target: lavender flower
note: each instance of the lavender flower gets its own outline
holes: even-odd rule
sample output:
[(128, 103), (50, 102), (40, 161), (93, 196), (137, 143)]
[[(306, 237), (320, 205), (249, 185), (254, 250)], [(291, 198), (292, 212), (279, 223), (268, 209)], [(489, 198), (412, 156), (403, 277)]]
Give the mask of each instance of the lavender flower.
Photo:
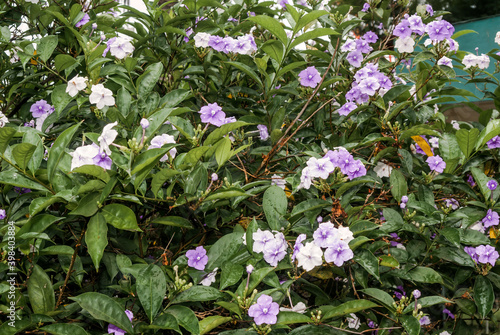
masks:
[(308, 87), (315, 88), (321, 80), (321, 77), (319, 71), (313, 66), (307, 68), (299, 73), (299, 80), (301, 85), (304, 86)]
[(365, 3), (364, 2), (363, 7), (361, 11), (363, 12), (367, 12), (370, 8), (370, 4), (369, 3)]
[(410, 23), (408, 20), (404, 19), (394, 28), (393, 36), (394, 35), (403, 39), (406, 38), (410, 37), (412, 33), (412, 29), (410, 27)]
[(325, 261), (329, 263), (333, 262), (337, 266), (341, 266), (347, 261), (353, 258), (353, 253), (349, 246), (345, 241), (338, 240), (333, 243), (333, 245), (326, 249), (324, 255)]
[(265, 261), (272, 266), (277, 266), (278, 262), (282, 260), (286, 256), (287, 252), (286, 253), (287, 246), (286, 241), (282, 240), (278, 238), (274, 238), (270, 241), (264, 247), (263, 252), (263, 256)]
[(491, 149), (500, 148), (500, 136), (497, 135), (487, 142), (487, 145), (489, 149)]
[(248, 266), (247, 264), (246, 270), (247, 274), (251, 274), (253, 272), (254, 268), (250, 263)]
[[(109, 324), (108, 327), (108, 334), (121, 335), (127, 334), (126, 333), (126, 332), (120, 328), (112, 324)], [(132, 323), (133, 315), (132, 311), (128, 310), (125, 310), (125, 312), (130, 321)]]
[(1, 220), (5, 219), (6, 215), (6, 213), (5, 209), (0, 209), (0, 220)]
[(437, 156), (432, 156), (428, 157), (426, 161), (428, 164), (431, 171), (435, 171), (438, 173), (442, 173), (446, 167), (446, 164), (443, 160), (439, 155), (435, 155)]
[(434, 15), (434, 11), (431, 5), (426, 5), (426, 12), (430, 15), (428, 16), (432, 16)]
[(308, 160), (307, 165), (310, 169), (311, 176), (314, 177), (312, 178), (317, 177), (323, 179), (327, 179), (330, 173), (334, 172), (334, 167), (331, 161), (327, 158), (316, 159), (315, 157), (312, 157)]
[(426, 31), (429, 36), (430, 39), (433, 40), (442, 41), (448, 38), (451, 38), (455, 30), (455, 28), (448, 21), (444, 20), (440, 20), (438, 21), (433, 21), (429, 23), (426, 27)]
[(472, 247), (465, 247), (464, 250), (473, 260), (473, 261), (477, 263), (478, 261), (478, 256), (476, 252), (476, 248)]
[(253, 318), (254, 318), (254, 322), (258, 325), (265, 323), (271, 325), (277, 323), (277, 316), (279, 312), (279, 307), (278, 303), (274, 302), (273, 301), (271, 296), (263, 294), (257, 299), (257, 303), (251, 306), (248, 311), (248, 315)]
[(482, 223), (484, 224), (484, 228), (487, 228), (493, 226), (497, 226), (499, 223), (500, 222), (499, 215), (497, 212), (492, 211), (492, 209), (489, 209), (487, 212), (486, 216), (482, 219)]
[(347, 102), (337, 110), (338, 114), (344, 116), (348, 116), (351, 112), (357, 108), (357, 106), (355, 103), (351, 102)]
[(144, 118), (142, 118), (140, 122), (141, 127), (144, 129), (144, 130), (148, 128), (150, 124), (149, 123), (148, 119)]
[(420, 325), (429, 325), (431, 322), (429, 317), (428, 316), (424, 316), (422, 317), (421, 317), (419, 321), (420, 323)]
[(185, 253), (188, 259), (188, 266), (193, 267), (198, 270), (204, 270), (206, 265), (208, 262), (208, 258), (206, 254), (206, 251), (203, 246), (199, 246), (194, 250), (189, 250)]
[(292, 257), (292, 261), (295, 261), (295, 259), (297, 255), (304, 246), (302, 243), (306, 238), (306, 234), (300, 234), (297, 238), (295, 242), (293, 253), (291, 259)]
[(308, 242), (305, 246), (300, 249), (296, 256), (298, 262), (298, 266), (302, 267), (306, 271), (311, 271), (314, 267), (322, 265), (322, 257), (323, 253), (320, 247), (313, 242)]
[(334, 226), (331, 222), (327, 221), (320, 224), (313, 234), (314, 241), (316, 245), (322, 248), (326, 248), (330, 247), (334, 245), (335, 241), (339, 240), (337, 231)]
[(83, 17), (80, 21), (75, 24), (75, 27), (78, 28), (82, 27), (84, 25), (90, 21), (90, 18), (88, 14), (86, 12)]
[(371, 31), (367, 31), (362, 37), (367, 43), (376, 43), (378, 39), (378, 38), (377, 34)]
[(495, 250), (495, 248), (489, 245), (481, 245), (477, 247), (476, 248), (476, 253), (478, 258), (478, 262), (484, 264), (490, 263), (493, 266), (495, 266), (496, 261), (499, 257), (499, 253)]
[(212, 173), (211, 177), (211, 181), (213, 182), (218, 180), (218, 176), (217, 173)]
[(268, 139), (269, 137), (269, 133), (266, 125), (260, 124), (261, 125), (257, 125), (257, 127), (259, 131), (260, 140), (264, 141)]
[(263, 231), (259, 228), (258, 227), (257, 231), (252, 234), (252, 237), (254, 241), (253, 248), (253, 252), (258, 253), (262, 252), (267, 243), (268, 243), (274, 240), (274, 236), (271, 232), (267, 230)]
[(452, 319), (455, 319), (455, 315), (449, 310), (445, 308), (444, 310), (443, 308), (443, 313), (445, 314)]
[(112, 165), (112, 161), (110, 157), (104, 152), (99, 152), (99, 154), (94, 157), (93, 160), (93, 164), (101, 167), (107, 170), (110, 170)]
[(271, 185), (273, 185), (279, 187), (284, 190), (285, 190), (286, 186), (286, 182), (285, 179), (276, 174), (274, 174), (271, 178)]
[(47, 103), (48, 102), (42, 99), (36, 102), (30, 107), (30, 111), (32, 114), (34, 118), (38, 118), (44, 115), (49, 114), (50, 114), (54, 111), (54, 107)]
[(491, 191), (495, 190), (498, 186), (498, 182), (495, 180), (491, 180), (487, 182), (487, 186)]
[(361, 52), (357, 50), (356, 50), (349, 52), (349, 53), (346, 58), (351, 66), (356, 67), (356, 68), (361, 66), (361, 62), (363, 61), (363, 56)]
[(470, 174), (469, 173), (467, 181), (471, 187), (474, 187), (476, 184), (472, 175)]
[(421, 292), (417, 289), (412, 292), (415, 299), (417, 299), (421, 297)]
[(222, 108), (216, 103), (212, 103), (202, 107), (199, 112), (201, 115), (201, 120), (203, 123), (207, 123), (215, 125), (217, 127), (219, 127), (224, 124), (225, 119), (226, 115), (222, 110)]
[(217, 266), (213, 271), (209, 273), (201, 280), (200, 284), (204, 286), (209, 286), (216, 281), (216, 275), (218, 270)]
[(406, 293), (403, 287), (403, 286), (399, 285), (401, 286), (397, 286), (396, 291), (394, 291), (395, 296), (399, 299), (400, 299), (404, 296), (406, 296)]

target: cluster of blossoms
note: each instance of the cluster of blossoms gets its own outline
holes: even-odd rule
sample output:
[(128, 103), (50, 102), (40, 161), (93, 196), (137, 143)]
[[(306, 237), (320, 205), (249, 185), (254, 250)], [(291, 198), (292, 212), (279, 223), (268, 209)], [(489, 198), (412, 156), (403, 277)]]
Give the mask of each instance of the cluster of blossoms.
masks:
[(195, 45), (196, 47), (205, 48), (210, 47), (219, 52), (240, 54), (249, 55), (258, 50), (254, 39), (253, 35), (249, 34), (243, 35), (236, 38), (230, 37), (231, 36), (222, 37), (215, 35), (211, 35), (207, 33), (199, 32), (194, 37)]
[(253, 252), (258, 253), (263, 253), (264, 260), (271, 266), (277, 266), (278, 262), (285, 258), (287, 254), (287, 243), (284, 236), (280, 231), (275, 234), (268, 230), (263, 231), (259, 228), (256, 232), (252, 234), (253, 242)]
[(54, 112), (54, 107), (42, 99), (34, 103), (30, 108), (30, 112), (31, 112), (33, 117), (36, 121), (36, 129), (40, 131), (42, 131), (42, 127), (45, 120), (48, 116)]
[(394, 29), (393, 35), (399, 37), (395, 43), (395, 48), (397, 48), (399, 52), (403, 52), (410, 53), (414, 51), (415, 42), (411, 35), (414, 34), (421, 36), (426, 32), (426, 27), (422, 21), (421, 16), (415, 15), (409, 16), (407, 13), (404, 18)]
[(499, 257), (499, 253), (495, 249), (495, 248), (489, 245), (481, 245), (477, 247), (465, 247), (464, 250), (474, 261), (475, 263), (486, 264), (490, 264), (494, 267), (496, 262)]
[(468, 54), (463, 58), (462, 62), (465, 67), (465, 69), (468, 69), (472, 67), (477, 67), (480, 69), (484, 69), (488, 68), (490, 63), (490, 58), (485, 54), (480, 55)]
[(206, 106), (204, 106), (199, 110), (201, 121), (204, 123), (215, 125), (217, 128), (225, 124), (234, 122), (236, 121), (235, 117), (226, 118), (226, 114), (223, 112), (221, 107), (216, 103), (210, 103)]
[[(313, 234), (313, 241), (309, 242), (304, 245), (302, 242), (306, 239), (306, 235), (302, 234), (298, 236), (294, 247), (294, 251), (292, 256), (292, 260), (297, 259), (298, 265), (306, 271), (310, 271), (315, 267), (323, 264), (323, 258), (328, 263), (333, 263), (337, 266), (342, 266), (347, 261), (351, 260), (354, 255), (348, 244), (354, 238), (352, 232), (346, 227), (341, 227), (337, 228), (329, 221), (320, 224)], [(325, 249), (324, 253), (322, 249)]]
[(307, 161), (307, 166), (302, 171), (299, 188), (309, 189), (314, 178), (327, 179), (330, 174), (337, 168), (351, 180), (358, 177), (366, 175), (366, 169), (361, 160), (355, 160), (351, 154), (343, 147), (339, 147), (334, 150), (329, 150), (324, 157), (319, 159), (312, 157)]
[(373, 31), (369, 31), (360, 38), (355, 40), (350, 38), (348, 38), (341, 48), (341, 52), (348, 52), (346, 59), (347, 59), (350, 65), (356, 68), (360, 67), (363, 60), (363, 54), (368, 54), (374, 49), (368, 44), (377, 43), (378, 37)]
[(339, 114), (345, 116), (349, 115), (359, 105), (368, 102), (370, 98), (378, 92), (381, 96), (390, 89), (391, 89), (393, 84), (387, 76), (378, 70), (378, 63), (368, 63), (354, 75), (354, 82), (352, 83), (352, 87), (345, 95), (347, 102), (337, 110)]
[(104, 58), (109, 51), (112, 55), (118, 59), (123, 59), (130, 55), (135, 49), (130, 40), (124, 37), (118, 36), (120, 37), (115, 37), (111, 38), (106, 42), (107, 46), (102, 55)]
[(72, 156), (71, 170), (84, 165), (96, 165), (108, 170), (111, 169), (112, 161), (109, 155), (111, 155), (111, 151), (109, 147), (117, 137), (118, 132), (112, 128), (119, 123), (115, 122), (105, 126), (101, 134), (98, 138), (99, 146), (95, 144), (87, 145), (79, 147), (71, 154)]

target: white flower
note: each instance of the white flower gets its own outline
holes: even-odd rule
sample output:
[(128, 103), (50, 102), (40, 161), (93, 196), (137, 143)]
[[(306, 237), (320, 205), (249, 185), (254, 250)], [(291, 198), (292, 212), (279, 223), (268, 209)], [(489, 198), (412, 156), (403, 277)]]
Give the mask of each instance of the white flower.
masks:
[(111, 150), (109, 149), (109, 145), (115, 140), (118, 134), (118, 132), (112, 128), (118, 124), (119, 123), (115, 121), (114, 123), (109, 124), (104, 127), (101, 136), (100, 135), (98, 139), (100, 146), (101, 152), (105, 152), (108, 156), (111, 155)]
[[(161, 148), (163, 145), (168, 144), (176, 143), (175, 140), (174, 136), (166, 134), (162, 134), (162, 135), (155, 136), (151, 141), (151, 143), (148, 149), (159, 148)], [(177, 148), (173, 148), (169, 151), (170, 157), (175, 158), (177, 152)], [(162, 162), (168, 160), (168, 154), (167, 154), (161, 158), (160, 161)]]
[(453, 128), (457, 130), (459, 130), (460, 129), (460, 125), (456, 120), (452, 120), (451, 123)]
[(500, 31), (496, 33), (495, 39), (495, 43), (500, 44)]
[(445, 56), (442, 57), (442, 58), (438, 60), (437, 64), (441, 66), (447, 66), (451, 68), (453, 68), (452, 60), (449, 58)]
[(432, 148), (439, 148), (439, 138), (435, 137), (430, 137), (429, 141), (429, 145), (430, 144)]
[(26, 0), (26, 2), (35, 3), (33, 4), (39, 3), (39, 0)]
[(103, 84), (92, 85), (91, 92), (89, 99), (90, 103), (95, 104), (98, 109), (102, 109), (105, 106), (113, 106), (115, 103), (115, 99), (114, 99), (112, 91), (106, 88), (105, 88)]
[(195, 46), (198, 47), (206, 48), (208, 47), (208, 43), (211, 35), (207, 33), (199, 32), (194, 36)]
[[(53, 111), (51, 111), (49, 112), (44, 114), (37, 118), (36, 119), (36, 130), (41, 131), (42, 131), (42, 129), (44, 122), (49, 115), (52, 114)], [(48, 127), (47, 127), (46, 131), (48, 131), (52, 126), (52, 125)]]
[(470, 226), (469, 229), (475, 230), (481, 232), (481, 233), (485, 233), (486, 230), (481, 221), (477, 221), (477, 222)]
[(390, 177), (390, 174), (392, 170), (392, 167), (380, 161), (379, 161), (374, 169), (374, 171), (377, 175), (379, 178), (386, 177)]
[(305, 246), (301, 248), (299, 252), (297, 253), (296, 258), (298, 262), (298, 266), (302, 267), (306, 271), (311, 271), (314, 267), (322, 265), (322, 259), (323, 253), (320, 247), (313, 242), (308, 242)]
[(427, 47), (432, 44), (433, 44), (432, 40), (430, 39), (426, 39), (424, 42), (424, 46)]
[(307, 306), (302, 302), (300, 302), (291, 308), (280, 307), (280, 311), (288, 311), (295, 312), (303, 314), (306, 312)]
[(439, 334), (440, 335), (453, 335), (449, 333), (450, 332), (444, 331)]
[(206, 275), (200, 283), (201, 284), (204, 286), (209, 286), (216, 281), (216, 276), (218, 268), (216, 267), (213, 271)]
[(275, 173), (272, 177), (271, 185), (277, 186), (284, 190), (285, 190), (286, 181), (283, 178), (276, 174)]
[(123, 59), (133, 52), (135, 48), (129, 40), (123, 37), (117, 37), (115, 41), (110, 45), (110, 52), (112, 56), (114, 56), (119, 59)]
[(143, 129), (147, 129), (148, 128), (150, 123), (149, 123), (148, 119), (144, 118), (142, 118), (140, 122), (140, 124)]
[(93, 158), (99, 154), (99, 147), (95, 144), (91, 144), (93, 145), (89, 145), (78, 147), (72, 154), (71, 170), (75, 170), (74, 169), (84, 165), (94, 165)]
[(485, 69), (489, 67), (490, 62), (490, 58), (485, 54), (481, 54), (481, 56), (477, 56), (477, 66), (481, 69)]
[(354, 239), (353, 234), (348, 227), (339, 226), (341, 227), (337, 228), (338, 235), (337, 235), (339, 239), (344, 241), (347, 243), (348, 243)]
[(8, 124), (9, 122), (9, 121), (7, 117), (1, 112), (0, 113), (0, 128), (3, 128), (7, 122)]
[(78, 93), (80, 91), (86, 88), (86, 84), (87, 78), (85, 77), (80, 77), (77, 75), (70, 80), (69, 79), (68, 84), (66, 88), (66, 93), (68, 93), (71, 97), (75, 97)]
[(358, 329), (360, 326), (360, 320), (355, 314), (351, 313), (350, 315), (351, 317), (346, 319), (348, 322), (348, 326), (349, 328)]
[(404, 53), (410, 53), (414, 51), (414, 48), (415, 42), (411, 37), (407, 37), (405, 38), (400, 38), (396, 41), (395, 46), (395, 48), (397, 48), (399, 52)]
[(463, 58), (462, 62), (465, 67), (465, 69), (467, 69), (469, 68), (477, 65), (477, 60), (475, 55), (471, 54), (468, 54)]

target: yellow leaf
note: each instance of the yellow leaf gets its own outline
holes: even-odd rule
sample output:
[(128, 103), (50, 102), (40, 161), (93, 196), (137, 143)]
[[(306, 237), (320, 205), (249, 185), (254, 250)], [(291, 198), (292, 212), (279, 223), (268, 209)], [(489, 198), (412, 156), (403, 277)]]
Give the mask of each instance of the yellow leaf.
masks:
[(490, 229), (489, 234), (491, 239), (497, 239), (498, 237), (498, 233), (493, 227), (491, 228)]
[(412, 136), (411, 138), (418, 144), (421, 149), (425, 152), (427, 156), (433, 156), (432, 150), (430, 146), (426, 140), (421, 136)]

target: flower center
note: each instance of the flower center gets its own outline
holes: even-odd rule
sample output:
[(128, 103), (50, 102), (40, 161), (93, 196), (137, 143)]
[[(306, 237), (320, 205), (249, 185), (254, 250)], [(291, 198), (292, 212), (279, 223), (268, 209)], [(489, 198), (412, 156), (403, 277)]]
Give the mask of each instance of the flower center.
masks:
[(199, 256), (198, 255), (196, 259), (199, 260), (202, 258)]
[(267, 314), (268, 312), (268, 308), (263, 308), (263, 310), (262, 310), (264, 314)]
[(309, 74), (308, 79), (311, 80), (313, 76), (311, 74), (310, 76)]

